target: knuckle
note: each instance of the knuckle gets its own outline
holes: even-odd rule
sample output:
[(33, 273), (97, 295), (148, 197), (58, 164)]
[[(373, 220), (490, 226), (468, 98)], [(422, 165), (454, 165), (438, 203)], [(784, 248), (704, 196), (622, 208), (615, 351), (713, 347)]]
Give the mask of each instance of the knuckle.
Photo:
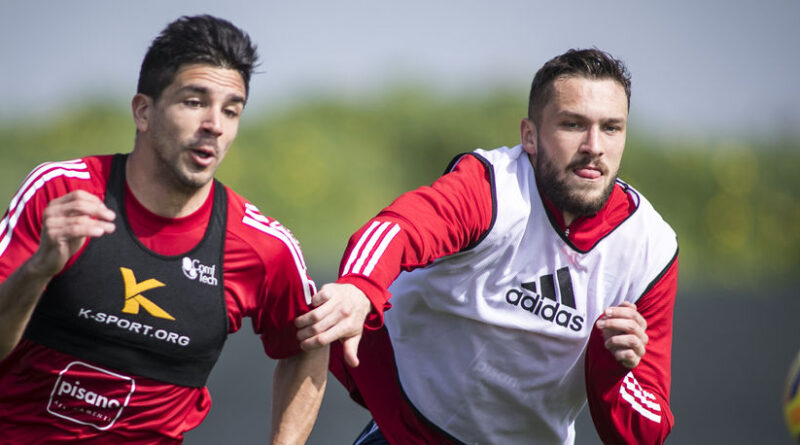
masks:
[(349, 318), (352, 314), (353, 313), (352, 308), (348, 307), (339, 307), (338, 312), (342, 318)]

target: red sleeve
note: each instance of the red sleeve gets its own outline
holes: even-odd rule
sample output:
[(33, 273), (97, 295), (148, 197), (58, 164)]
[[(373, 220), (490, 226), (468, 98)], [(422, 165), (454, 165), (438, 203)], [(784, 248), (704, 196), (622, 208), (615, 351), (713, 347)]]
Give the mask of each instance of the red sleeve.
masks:
[(299, 244), (290, 232), (277, 221), (261, 214), (256, 207), (229, 191), (234, 208), (229, 207), (229, 230), (225, 251), (225, 287), (229, 318), (229, 332), (240, 329), (243, 316), (251, 317), (254, 332), (260, 335), (266, 354), (275, 359), (290, 357), (301, 351), (296, 335), (297, 329), (293, 322), (295, 318), (309, 311), (311, 296), (316, 292), (314, 283), (309, 277)]
[(301, 352), (297, 336), (297, 329), (294, 323), (294, 319), (310, 310), (310, 298), (316, 291), (313, 281), (309, 279), (299, 247), (295, 250), (288, 238), (267, 264), (265, 280), (260, 294), (264, 296), (264, 305), (254, 314), (252, 321), (255, 332), (260, 334), (267, 354), (274, 359), (285, 358)]
[[(110, 165), (110, 157), (92, 157), (70, 161), (45, 163), (38, 166), (27, 176), (9, 202), (9, 206), (0, 222), (0, 281), (3, 281), (34, 253), (38, 247), (43, 213), (50, 201), (77, 189), (87, 190), (103, 199), (105, 187), (105, 173), (101, 170)], [(66, 268), (78, 257), (77, 253), (67, 264)]]
[(402, 270), (410, 270), (430, 264), (436, 259), (459, 251), (468, 247), (479, 240), (490, 227), (493, 216), (494, 199), (491, 181), (491, 167), (475, 155), (468, 154), (456, 159), (452, 168), (430, 186), (422, 187), (402, 195), (354, 234), (350, 239), (341, 262), (338, 283), (352, 283), (362, 290), (372, 302), (374, 310), (367, 320), (367, 327), (376, 328), (382, 326), (384, 310), (390, 308), (388, 287)]
[(662, 444), (673, 426), (674, 420), (669, 404), (671, 372), (671, 357), (673, 310), (677, 287), (678, 261), (676, 256), (660, 278), (654, 284), (636, 303), (637, 309), (647, 321), (647, 334), (649, 339), (645, 354), (639, 364), (633, 370), (629, 370), (618, 363), (610, 352), (605, 349), (603, 335), (598, 328), (592, 330), (586, 352), (586, 385), (588, 402), (593, 421), (600, 437), (605, 444)]

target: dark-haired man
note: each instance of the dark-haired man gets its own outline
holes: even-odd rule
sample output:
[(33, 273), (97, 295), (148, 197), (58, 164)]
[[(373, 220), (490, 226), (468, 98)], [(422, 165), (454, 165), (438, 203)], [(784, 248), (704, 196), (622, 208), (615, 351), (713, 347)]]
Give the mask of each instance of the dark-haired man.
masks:
[(469, 443), (494, 444), (573, 444), (574, 422), (587, 399), (599, 435), (606, 444), (662, 444), (674, 421), (669, 406), (672, 317), (677, 280), (677, 241), (674, 233), (641, 194), (616, 177), (625, 145), (631, 81), (623, 63), (598, 50), (571, 50), (545, 63), (533, 80), (527, 118), (521, 121), (521, 145), (461, 154), (434, 184), (402, 195), (352, 236), (341, 262), (339, 281), (323, 287), (312, 301), (317, 308), (296, 320), (304, 349), (332, 343), (330, 368), (357, 401), (369, 409), (374, 419), (355, 442), (361, 444)]
[(46, 163), (33, 170), (20, 187), (0, 225), (0, 443), (174, 444), (182, 441), (184, 433), (198, 425), (208, 413), (211, 401), (205, 383), (228, 333), (239, 330), (244, 317), (250, 317), (268, 355), (279, 360), (273, 381), (272, 443), (304, 443), (314, 423), (325, 387), (328, 350), (301, 351), (292, 319), (307, 311), (316, 286), (309, 279), (299, 245), (288, 230), (213, 177), (236, 135), (257, 53), (247, 34), (228, 22), (211, 16), (182, 17), (167, 26), (153, 42), (142, 63), (137, 93), (131, 103), (137, 134), (130, 154), (91, 156), (71, 161)]

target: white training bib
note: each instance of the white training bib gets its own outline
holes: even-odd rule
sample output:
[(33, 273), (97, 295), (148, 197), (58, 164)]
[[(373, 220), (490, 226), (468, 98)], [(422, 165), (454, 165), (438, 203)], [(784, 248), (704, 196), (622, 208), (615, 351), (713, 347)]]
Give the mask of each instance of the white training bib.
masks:
[(570, 444), (574, 442), (574, 422), (585, 401), (583, 354), (593, 325), (604, 309), (625, 301), (636, 302), (673, 259), (678, 248), (675, 234), (646, 200), (625, 183), (619, 183), (637, 201), (637, 210), (588, 252), (580, 252), (559, 233), (549, 219), (536, 186), (533, 169), (526, 153), (519, 147), (474, 151), (492, 165), (496, 208), (495, 220), (486, 237), (476, 247), (437, 260), (427, 267), (401, 273), (390, 288), (393, 308), (385, 314), (403, 390), (416, 408), (438, 427), (465, 443), (497, 444), (502, 443)]

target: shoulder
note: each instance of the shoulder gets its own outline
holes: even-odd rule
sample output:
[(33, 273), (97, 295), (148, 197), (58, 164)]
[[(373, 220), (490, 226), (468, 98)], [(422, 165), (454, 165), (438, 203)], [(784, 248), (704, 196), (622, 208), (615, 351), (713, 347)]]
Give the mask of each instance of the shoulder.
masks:
[(112, 156), (106, 155), (104, 156), (93, 156), (71, 160), (42, 163), (33, 169), (22, 183), (18, 192), (20, 199), (31, 196), (42, 189), (52, 198), (79, 189), (85, 190), (98, 195), (104, 195), (105, 185), (108, 179)]
[[(483, 173), (484, 172), (493, 170), (493, 165), (501, 166), (514, 163), (525, 154), (520, 145), (510, 148), (505, 146), (489, 150), (478, 148), (471, 152), (462, 153), (455, 156), (444, 173), (458, 172), (458, 171)], [(525, 160), (528, 157), (524, 156)]]
[(103, 198), (111, 164), (111, 156), (92, 156), (71, 160), (43, 163), (33, 168), (23, 181), (10, 201), (8, 211), (13, 214), (21, 211), (27, 207), (43, 208), (50, 201), (75, 190), (84, 190)]
[[(264, 278), (271, 288), (280, 289), (294, 289), (305, 298), (306, 304), (310, 304), (311, 297), (315, 291), (315, 283), (309, 278), (306, 264), (299, 243), (288, 229), (273, 218), (263, 215), (258, 208), (230, 188), (226, 188), (228, 200), (227, 230), (225, 251), (226, 263), (235, 269), (257, 271), (264, 274)], [(251, 275), (248, 279), (254, 279)]]
[(516, 145), (518, 146), (510, 147), (504, 146), (488, 150), (479, 148), (474, 150), (471, 154), (479, 157), (493, 164), (514, 162), (521, 158), (527, 158), (521, 145)]
[(647, 227), (648, 230), (641, 234), (647, 239), (674, 240), (675, 248), (677, 248), (676, 234), (674, 230), (664, 219), (645, 196), (639, 191), (632, 186), (618, 179), (618, 185), (621, 187), (635, 207), (635, 211), (631, 215), (635, 225), (641, 227)]
[(635, 205), (635, 210), (628, 219), (621, 224), (622, 232), (621, 242), (625, 257), (640, 271), (636, 274), (645, 281), (647, 288), (641, 290), (640, 295), (648, 289), (665, 274), (667, 270), (675, 264), (678, 252), (678, 242), (676, 233), (643, 195), (631, 186), (619, 181)]
[(278, 220), (262, 214), (256, 206), (231, 189), (226, 187), (228, 200), (227, 237), (260, 258), (262, 262), (267, 263), (283, 259), (289, 260), (300, 270), (306, 269), (299, 243), (288, 228), (284, 227)]

